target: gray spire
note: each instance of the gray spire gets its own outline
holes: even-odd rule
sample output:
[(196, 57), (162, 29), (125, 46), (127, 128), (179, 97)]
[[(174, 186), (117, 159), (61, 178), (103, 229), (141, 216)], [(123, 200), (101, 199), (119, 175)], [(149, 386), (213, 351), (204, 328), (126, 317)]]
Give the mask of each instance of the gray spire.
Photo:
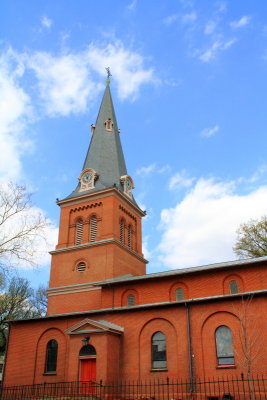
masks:
[(81, 180), (76, 188), (69, 197), (75, 197), (86, 193), (90, 193), (116, 186), (121, 191), (123, 191), (123, 186), (121, 181), (121, 177), (126, 176), (127, 172), (123, 153), (114, 109), (108, 79), (107, 84), (102, 101), (96, 123), (92, 128), (93, 133), (88, 151), (84, 162), (82, 171), (89, 169), (94, 171), (96, 175), (93, 188), (86, 190), (81, 190)]

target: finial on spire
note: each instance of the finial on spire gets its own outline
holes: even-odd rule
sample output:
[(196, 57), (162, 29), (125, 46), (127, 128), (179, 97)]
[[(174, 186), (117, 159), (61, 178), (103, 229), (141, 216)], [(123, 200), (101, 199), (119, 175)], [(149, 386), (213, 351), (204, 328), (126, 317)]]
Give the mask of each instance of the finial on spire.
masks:
[(105, 68), (107, 72), (107, 76), (106, 83), (108, 86), (110, 83), (110, 76), (112, 76), (111, 72), (110, 71), (110, 67), (107, 67)]

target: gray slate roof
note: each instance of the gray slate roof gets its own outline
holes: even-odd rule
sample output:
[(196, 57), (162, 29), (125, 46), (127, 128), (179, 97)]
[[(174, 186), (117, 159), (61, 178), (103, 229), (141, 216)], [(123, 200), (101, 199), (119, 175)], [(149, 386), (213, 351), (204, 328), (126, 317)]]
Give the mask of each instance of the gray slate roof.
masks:
[[(118, 190), (123, 192), (123, 188), (120, 181), (121, 176), (127, 175), (127, 171), (123, 153), (113, 104), (109, 85), (107, 84), (102, 101), (96, 123), (94, 133), (92, 136), (90, 144), (83, 166), (83, 170), (87, 168), (93, 168), (99, 176), (95, 183), (95, 188), (91, 189), (87, 191), (79, 192), (80, 182), (76, 188), (67, 198), (71, 198), (116, 186)], [(112, 131), (106, 131), (104, 123), (110, 118), (113, 122), (113, 127)], [(132, 201), (136, 204), (133, 198)]]
[(122, 276), (117, 277), (104, 280), (105, 281), (92, 282), (92, 285), (98, 286), (102, 286), (115, 284), (122, 284), (129, 283), (137, 281), (144, 281), (152, 279), (159, 279), (169, 277), (185, 275), (208, 271), (216, 271), (222, 269), (231, 269), (234, 267), (239, 267), (248, 266), (252, 264), (261, 263), (266, 264), (267, 260), (267, 255), (262, 257), (253, 258), (247, 259), (243, 259), (212, 264), (200, 266), (184, 268), (179, 269), (171, 270), (143, 275), (131, 276), (129, 274)]

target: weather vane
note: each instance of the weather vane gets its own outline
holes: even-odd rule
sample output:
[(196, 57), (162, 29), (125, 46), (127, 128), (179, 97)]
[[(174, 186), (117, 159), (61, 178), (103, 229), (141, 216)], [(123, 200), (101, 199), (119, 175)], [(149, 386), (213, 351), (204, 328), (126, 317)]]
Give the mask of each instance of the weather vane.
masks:
[(109, 84), (110, 82), (110, 76), (112, 76), (111, 72), (110, 71), (110, 67), (107, 67), (105, 68), (107, 72), (107, 78), (106, 83)]

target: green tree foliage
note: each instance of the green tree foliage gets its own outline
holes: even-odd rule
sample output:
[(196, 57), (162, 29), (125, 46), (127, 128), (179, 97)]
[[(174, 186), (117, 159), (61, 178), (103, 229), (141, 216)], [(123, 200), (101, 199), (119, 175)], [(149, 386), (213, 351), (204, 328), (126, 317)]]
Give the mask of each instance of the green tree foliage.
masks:
[(36, 317), (44, 315), (46, 310), (45, 306), (46, 302), (45, 288), (41, 287), (35, 292), (30, 286), (29, 281), (23, 278), (14, 277), (10, 279), (8, 283), (5, 283), (3, 279), (3, 275), (1, 275), (2, 283), (2, 291), (0, 295), (0, 352), (2, 355), (5, 351), (7, 341), (8, 329), (8, 321), (15, 319), (22, 319)]
[(247, 223), (241, 225), (237, 232), (237, 240), (235, 245), (233, 249), (236, 255), (240, 258), (250, 258), (256, 257), (267, 256), (267, 217), (265, 216), (258, 220), (252, 220)]

